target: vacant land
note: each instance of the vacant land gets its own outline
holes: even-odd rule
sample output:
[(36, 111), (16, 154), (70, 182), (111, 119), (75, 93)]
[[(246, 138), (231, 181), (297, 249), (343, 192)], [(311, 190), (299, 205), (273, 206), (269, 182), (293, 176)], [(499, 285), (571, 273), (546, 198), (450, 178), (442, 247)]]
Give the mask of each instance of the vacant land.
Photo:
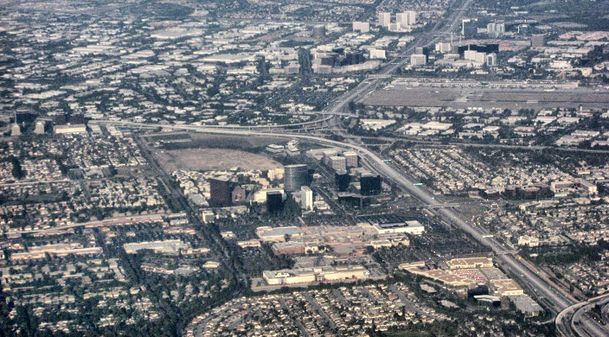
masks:
[(264, 155), (257, 154), (239, 150), (222, 149), (214, 148), (199, 148), (197, 149), (159, 150), (155, 155), (158, 161), (163, 168), (169, 172), (180, 169), (187, 170), (198, 170), (202, 171), (213, 170), (224, 170), (239, 167), (248, 170), (265, 170), (282, 166), (281, 164)]

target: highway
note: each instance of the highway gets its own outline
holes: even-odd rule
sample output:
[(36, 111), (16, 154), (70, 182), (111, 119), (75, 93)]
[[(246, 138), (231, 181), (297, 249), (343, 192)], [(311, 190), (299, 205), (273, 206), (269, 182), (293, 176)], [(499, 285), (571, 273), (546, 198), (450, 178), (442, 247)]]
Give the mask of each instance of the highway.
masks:
[(432, 45), (437, 42), (443, 37), (453, 32), (460, 22), (465, 12), (473, 2), (473, 0), (463, 0), (459, 8), (453, 9), (450, 15), (444, 20), (438, 22), (430, 31), (419, 34), (406, 50), (388, 62), (375, 74), (369, 77), (354, 88), (331, 102), (329, 107), (326, 111), (335, 115), (344, 114), (348, 107), (349, 102), (356, 101), (375, 88), (383, 79), (388, 78), (399, 68), (405, 65), (409, 62), (409, 57), (417, 48)]
[(583, 302), (577, 303), (567, 308), (558, 314), (555, 321), (558, 334), (561, 336), (609, 336), (609, 327), (605, 324), (598, 322), (589, 316), (588, 312), (590, 312), (596, 305), (600, 305), (605, 310), (607, 310), (609, 303), (609, 294), (605, 294), (600, 296), (595, 297)]
[[(521, 258), (492, 238), (487, 236), (485, 232), (460, 218), (451, 208), (447, 208), (440, 202), (425, 188), (417, 186), (397, 169), (386, 162), (383, 158), (369, 150), (362, 145), (336, 141), (312, 135), (268, 132), (261, 132), (249, 130), (209, 128), (203, 126), (181, 125), (168, 125), (163, 127), (167, 129), (225, 135), (234, 135), (246, 137), (272, 137), (303, 140), (323, 145), (337, 147), (356, 151), (362, 159), (363, 164), (373, 171), (383, 176), (430, 208), (433, 213), (467, 233), (481, 244), (491, 249), (496, 255), (496, 261), (521, 284), (527, 288), (531, 289), (536, 297), (555, 313), (559, 313), (568, 308), (572, 307), (577, 301), (563, 289), (520, 260)], [(575, 315), (579, 322), (576, 334), (568, 334), (564, 336), (608, 336), (609, 332), (606, 328), (600, 327), (587, 317), (589, 316)], [(150, 124), (129, 122), (108, 122), (104, 123), (130, 128), (149, 128)]]
[[(241, 127), (226, 128), (188, 125), (154, 125), (169, 129), (224, 135), (235, 135), (247, 137), (254, 137), (258, 136), (297, 139), (324, 145), (349, 149), (358, 152), (365, 166), (384, 177), (403, 190), (407, 192), (427, 206), (438, 217), (467, 233), (478, 242), (492, 250), (496, 255), (496, 261), (500, 265), (526, 288), (531, 289), (535, 296), (551, 310), (555, 313), (560, 313), (557, 328), (563, 328), (564, 319), (569, 317), (572, 324), (577, 318), (577, 329), (570, 330), (565, 336), (609, 336), (609, 332), (578, 310), (587, 306), (572, 307), (577, 301), (570, 294), (537, 271), (530, 264), (526, 264), (516, 255), (481, 229), (465, 221), (450, 208), (437, 201), (429, 190), (418, 186), (397, 168), (386, 162), (383, 158), (352, 139), (347, 142), (341, 142), (314, 135), (280, 132), (276, 129)], [(396, 70), (408, 62), (408, 56), (418, 47), (422, 47), (435, 43), (445, 34), (452, 32), (473, 0), (464, 0), (446, 19), (439, 23), (428, 32), (420, 34), (412, 44), (403, 53), (383, 67), (374, 77), (370, 77), (348, 92), (331, 102), (324, 114), (332, 117), (344, 115), (349, 102), (356, 101), (365, 95)], [(151, 124), (115, 121), (97, 121), (101, 124), (112, 124), (130, 128), (150, 128)], [(569, 308), (577, 308), (576, 312)], [(567, 315), (572, 311), (574, 315)]]
[(346, 134), (341, 134), (342, 137), (350, 139), (354, 139), (360, 141), (363, 139), (372, 139), (392, 143), (397, 141), (401, 141), (405, 143), (409, 143), (447, 147), (448, 146), (479, 148), (486, 148), (512, 150), (523, 150), (534, 151), (553, 150), (567, 152), (587, 153), (596, 154), (609, 154), (609, 150), (601, 149), (594, 149), (547, 145), (517, 145), (507, 144), (485, 143), (461, 142), (452, 141), (448, 142), (445, 142), (437, 140), (425, 140), (415, 139), (408, 137), (395, 136), (393, 137), (385, 137), (381, 136), (377, 137), (365, 137)]

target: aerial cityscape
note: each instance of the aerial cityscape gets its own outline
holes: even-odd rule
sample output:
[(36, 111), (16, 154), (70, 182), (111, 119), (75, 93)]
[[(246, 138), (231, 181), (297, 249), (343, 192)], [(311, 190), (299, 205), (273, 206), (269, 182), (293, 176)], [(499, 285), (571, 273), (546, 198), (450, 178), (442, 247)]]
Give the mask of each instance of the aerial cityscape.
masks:
[(609, 0), (169, 0), (59, 0), (1, 0), (0, 14), (0, 337), (81, 336), (203, 337), (223, 336), (328, 337), (486, 337), (502, 336), (609, 337)]

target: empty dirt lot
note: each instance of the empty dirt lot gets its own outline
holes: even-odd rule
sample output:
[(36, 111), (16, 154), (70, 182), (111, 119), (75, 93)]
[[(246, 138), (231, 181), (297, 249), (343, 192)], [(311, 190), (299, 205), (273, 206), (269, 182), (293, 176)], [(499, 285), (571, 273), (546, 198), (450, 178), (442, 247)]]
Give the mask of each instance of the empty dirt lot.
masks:
[(248, 170), (265, 170), (282, 166), (281, 164), (266, 156), (261, 154), (257, 154), (239, 150), (212, 148), (191, 148), (189, 149), (167, 150), (160, 150), (155, 152), (155, 156), (159, 163), (168, 173), (179, 169), (204, 171), (213, 170), (223, 170), (238, 167)]

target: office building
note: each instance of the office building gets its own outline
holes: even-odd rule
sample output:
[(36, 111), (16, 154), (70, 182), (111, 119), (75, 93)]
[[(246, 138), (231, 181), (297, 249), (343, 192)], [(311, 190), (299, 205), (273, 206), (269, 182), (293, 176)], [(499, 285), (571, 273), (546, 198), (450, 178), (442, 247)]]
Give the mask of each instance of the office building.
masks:
[(424, 54), (412, 54), (410, 60), (410, 62), (411, 66), (415, 67), (416, 66), (422, 66), (426, 65), (427, 61), (427, 56)]
[(308, 168), (306, 164), (298, 164), (294, 165), (288, 165), (284, 167), (284, 183), (286, 191), (291, 192), (299, 191), (302, 186), (308, 185), (309, 177)]
[(382, 189), (382, 181), (379, 175), (366, 174), (361, 176), (360, 181), (360, 193), (366, 196), (377, 195), (381, 193)]
[(505, 32), (505, 23), (499, 22), (491, 22), (487, 24), (487, 33), (491, 36), (498, 37), (504, 34)]
[(499, 45), (495, 43), (491, 43), (489, 44), (469, 44), (461, 46), (458, 47), (458, 53), (462, 56), (464, 55), (465, 51), (470, 50), (476, 51), (484, 53), (498, 53), (499, 51)]
[(352, 30), (356, 32), (367, 33), (370, 31), (370, 24), (367, 22), (362, 22), (354, 21), (352, 24)]
[(34, 133), (38, 135), (41, 135), (45, 133), (45, 122), (40, 120), (36, 122), (34, 130)]
[(344, 192), (348, 190), (350, 184), (351, 178), (351, 176), (345, 171), (340, 171), (335, 173), (335, 180), (336, 188), (338, 192)]
[(353, 151), (348, 151), (343, 153), (343, 157), (345, 157), (346, 163), (347, 168), (354, 168), (359, 166), (359, 158), (357, 152)]
[(16, 137), (21, 135), (21, 129), (19, 125), (20, 124), (14, 123), (11, 126), (11, 136)]
[(485, 60), (486, 65), (492, 67), (497, 65), (497, 54), (493, 53), (489, 54), (486, 54), (485, 57), (486, 57)]
[(225, 178), (211, 178), (210, 181), (210, 198), (209, 202), (211, 206), (216, 207), (226, 207), (232, 205), (232, 191), (231, 184), (229, 180)]
[(414, 11), (404, 11), (406, 12), (398, 13), (396, 15), (396, 20), (400, 27), (403, 28), (407, 28), (416, 24), (416, 12)]
[(485, 64), (486, 60), (486, 54), (485, 53), (472, 50), (466, 50), (464, 53), (464, 59), (470, 61), (477, 63), (481, 65)]
[(435, 48), (436, 52), (444, 54), (445, 53), (451, 53), (453, 49), (453, 47), (451, 43), (449, 42), (439, 42), (435, 44)]
[(329, 165), (333, 170), (337, 172), (342, 171), (346, 171), (347, 169), (346, 158), (341, 156), (333, 156), (329, 157)]
[(302, 186), (301, 189), (301, 208), (305, 210), (313, 210), (313, 192), (310, 187), (306, 186)]
[(391, 13), (387, 12), (379, 12), (378, 15), (378, 24), (383, 27), (389, 28), (391, 23)]
[(369, 58), (372, 59), (378, 59), (385, 60), (386, 58), (386, 53), (384, 49), (372, 48), (370, 49), (369, 50)]
[(276, 214), (280, 213), (283, 209), (283, 193), (280, 191), (268, 191), (266, 197), (267, 195), (266, 205), (267, 203), (267, 209), (268, 213), (272, 214)]
[(56, 125), (54, 129), (55, 134), (85, 134), (87, 133), (86, 126), (85, 124), (67, 124), (63, 125)]

